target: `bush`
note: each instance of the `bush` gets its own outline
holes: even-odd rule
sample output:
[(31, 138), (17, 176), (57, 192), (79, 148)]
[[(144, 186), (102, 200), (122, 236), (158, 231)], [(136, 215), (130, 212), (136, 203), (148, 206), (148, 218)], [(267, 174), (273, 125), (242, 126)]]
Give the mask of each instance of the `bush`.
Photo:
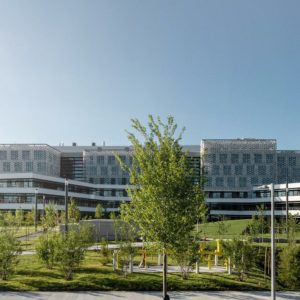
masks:
[(284, 248), (280, 255), (279, 272), (279, 280), (283, 282), (281, 283), (285, 286), (290, 289), (296, 289), (300, 288), (300, 246), (293, 245)]
[(101, 244), (100, 255), (101, 253), (100, 261), (103, 266), (105, 266), (110, 263), (111, 259), (110, 250), (108, 248), (108, 244), (106, 240), (102, 239)]
[(17, 256), (20, 252), (20, 243), (14, 236), (12, 231), (8, 230), (4, 231), (0, 231), (0, 275), (2, 280), (7, 280), (9, 276), (13, 273), (15, 264), (17, 264), (18, 260), (17, 261)]
[(44, 235), (40, 237), (39, 237), (38, 241), (36, 245), (36, 253), (41, 261), (45, 264), (48, 269), (52, 269), (54, 265), (55, 261), (56, 253), (56, 239), (57, 239), (56, 235), (51, 234), (53, 235)]

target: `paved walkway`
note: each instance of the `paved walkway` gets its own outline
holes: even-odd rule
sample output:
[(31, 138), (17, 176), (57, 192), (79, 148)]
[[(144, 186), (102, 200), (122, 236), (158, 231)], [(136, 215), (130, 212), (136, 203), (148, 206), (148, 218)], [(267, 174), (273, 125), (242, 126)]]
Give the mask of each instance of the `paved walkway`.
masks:
[[(75, 293), (69, 292), (0, 292), (0, 300), (27, 300), (31, 299), (38, 300), (102, 300), (157, 300), (162, 299), (161, 292), (73, 292)], [(171, 300), (229, 300), (270, 300), (270, 292), (233, 292), (229, 291), (223, 292), (214, 292), (210, 291), (206, 292), (194, 292), (188, 291), (186, 292), (170, 292), (169, 295)], [(296, 299), (300, 300), (300, 292), (278, 292), (276, 299), (279, 300), (289, 300)]]

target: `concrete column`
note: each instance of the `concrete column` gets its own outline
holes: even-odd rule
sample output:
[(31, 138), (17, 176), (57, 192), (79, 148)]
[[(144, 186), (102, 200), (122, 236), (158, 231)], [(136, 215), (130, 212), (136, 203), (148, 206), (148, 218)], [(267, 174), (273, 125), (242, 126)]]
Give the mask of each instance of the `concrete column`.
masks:
[(215, 266), (219, 265), (218, 264), (218, 255), (215, 255)]
[(129, 273), (133, 273), (133, 262), (132, 255), (130, 255), (129, 258)]
[(232, 258), (228, 257), (228, 263), (227, 261), (228, 265), (228, 274), (231, 274), (231, 259)]

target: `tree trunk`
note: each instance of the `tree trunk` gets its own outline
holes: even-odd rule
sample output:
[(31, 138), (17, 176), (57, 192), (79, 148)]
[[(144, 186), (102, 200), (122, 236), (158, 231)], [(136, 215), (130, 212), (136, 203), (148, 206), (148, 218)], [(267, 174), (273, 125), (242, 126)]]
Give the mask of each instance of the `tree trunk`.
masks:
[(169, 298), (169, 296), (167, 294), (167, 255), (165, 250), (164, 248), (163, 257), (163, 298), (164, 300), (168, 300)]

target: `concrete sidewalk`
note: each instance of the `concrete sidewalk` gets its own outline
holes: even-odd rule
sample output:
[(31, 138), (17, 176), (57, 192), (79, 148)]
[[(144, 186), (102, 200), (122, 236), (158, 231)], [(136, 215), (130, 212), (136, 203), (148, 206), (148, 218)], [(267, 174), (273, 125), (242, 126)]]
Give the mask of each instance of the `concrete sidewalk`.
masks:
[[(0, 292), (0, 300), (27, 300), (31, 299), (38, 300), (94, 300), (98, 299), (103, 300), (157, 300), (162, 299), (162, 292), (123, 292), (119, 291), (109, 292), (92, 292), (86, 291), (88, 292)], [(266, 300), (270, 300), (270, 292), (237, 292), (233, 291), (215, 292), (211, 291), (201, 292), (185, 291), (187, 292), (170, 292), (169, 295), (171, 300), (220, 300), (260, 300), (258, 299)], [(300, 292), (278, 292), (276, 299), (279, 300), (289, 300), (296, 299), (300, 300)]]

